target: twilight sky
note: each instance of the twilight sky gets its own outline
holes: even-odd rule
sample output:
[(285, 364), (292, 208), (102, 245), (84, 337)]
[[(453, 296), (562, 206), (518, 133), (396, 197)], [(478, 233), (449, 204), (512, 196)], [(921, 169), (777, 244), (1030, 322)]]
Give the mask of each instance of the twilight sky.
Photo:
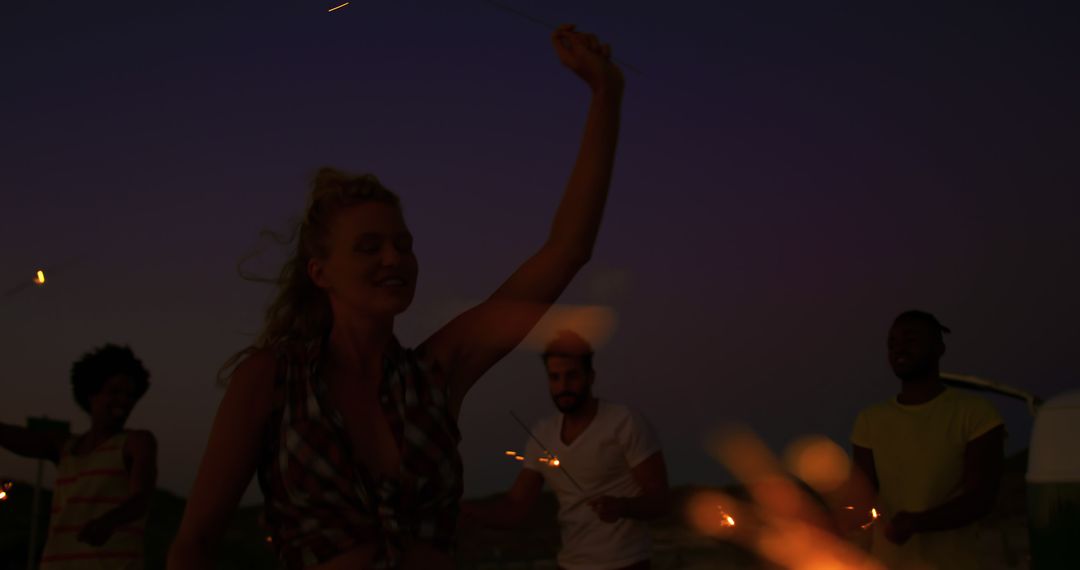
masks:
[[(731, 421), (749, 424), (777, 451), (800, 434), (822, 433), (845, 445), (856, 410), (898, 389), (885, 361), (885, 332), (894, 314), (915, 306), (934, 312), (953, 329), (944, 369), (986, 376), (1048, 397), (1078, 385), (1080, 197), (1080, 86), (1074, 18), (1052, 3), (1015, 3), (1011, 7), (809, 2), (652, 2), (604, 0), (505, 0), (545, 20), (595, 31), (642, 74), (627, 73), (623, 128), (610, 202), (593, 261), (562, 298), (566, 303), (609, 306), (618, 323), (597, 356), (598, 394), (642, 409), (660, 432), (674, 483), (727, 482), (729, 477), (703, 448), (709, 429)], [(68, 368), (84, 351), (108, 341), (130, 344), (152, 372), (152, 386), (128, 423), (158, 435), (161, 487), (187, 495), (222, 390), (213, 383), (217, 367), (256, 332), (270, 289), (237, 278), (236, 261), (261, 246), (269, 246), (251, 268), (271, 274), (285, 252), (259, 239), (261, 229), (284, 230), (301, 211), (309, 177), (321, 165), (374, 173), (402, 196), (422, 267), (417, 299), (397, 326), (403, 343), (415, 345), (457, 311), (485, 297), (541, 243), (574, 157), (587, 103), (587, 88), (557, 63), (544, 30), (480, 0), (362, 0), (331, 14), (323, 1), (96, 2), (8, 0), (0, 12), (0, 292), (28, 281), (41, 266), (49, 283), (0, 299), (1, 421), (21, 424), (29, 414), (71, 419), (77, 431), (89, 425), (69, 394)], [(468, 495), (493, 492), (510, 485), (517, 467), (501, 455), (525, 441), (507, 410), (532, 420), (553, 411), (536, 354), (520, 349), (494, 368), (468, 398), (461, 420)], [(1021, 403), (993, 398), (1009, 424), (1009, 450), (1025, 447), (1031, 425)], [(30, 478), (34, 463), (0, 450), (0, 476)]]

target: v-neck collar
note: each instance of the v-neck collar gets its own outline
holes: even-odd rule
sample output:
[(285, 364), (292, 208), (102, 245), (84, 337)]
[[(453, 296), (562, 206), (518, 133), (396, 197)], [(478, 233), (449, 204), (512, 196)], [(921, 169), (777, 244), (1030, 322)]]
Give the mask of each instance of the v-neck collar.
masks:
[(600, 399), (597, 399), (597, 407), (596, 412), (592, 418), (582, 431), (577, 436), (572, 442), (567, 443), (563, 438), (566, 415), (560, 414), (559, 428), (558, 433), (558, 439), (561, 446), (566, 449), (570, 449), (574, 447), (587, 435), (600, 416), (603, 403)]
[(401, 424), (405, 422), (399, 399), (392, 396), (390, 392), (398, 387), (394, 384), (401, 381), (399, 368), (402, 357), (402, 348), (395, 336), (382, 357), (382, 373), (376, 395), (378, 406), (386, 423), (398, 452), (398, 474), (394, 476), (377, 474), (365, 463), (358, 460), (352, 447), (352, 443), (340, 411), (328, 402), (330, 397), (328, 387), (322, 376), (322, 360), (326, 343), (326, 338), (317, 339), (308, 347), (310, 388), (314, 391), (315, 401), (321, 414), (328, 418), (354, 471), (363, 481), (381, 486), (399, 481), (403, 474), (402, 463), (404, 459), (405, 450), (403, 433), (387, 415), (393, 414), (399, 415)]

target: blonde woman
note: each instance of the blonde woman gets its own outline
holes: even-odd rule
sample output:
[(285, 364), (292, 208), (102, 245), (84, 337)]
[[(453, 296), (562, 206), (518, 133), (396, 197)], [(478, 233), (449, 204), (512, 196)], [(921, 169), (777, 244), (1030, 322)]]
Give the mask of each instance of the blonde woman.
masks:
[(485, 301), (455, 318), (414, 349), (403, 349), (394, 337), (394, 319), (411, 305), (419, 267), (398, 198), (370, 175), (351, 177), (327, 168), (318, 173), (298, 235), (295, 255), (282, 270), (278, 298), (270, 305), (262, 334), (233, 373), (214, 422), (205, 454), (168, 563), (171, 570), (212, 568), (212, 551), (253, 474), (257, 474), (265, 499), (265, 516), (275, 549), (288, 568), (346, 569), (369, 568), (453, 569), (452, 545), (463, 481), (456, 418), (469, 388), (491, 367), (519, 343), (591, 256), (607, 195), (617, 139), (623, 76), (610, 59), (610, 48), (592, 36), (563, 25), (551, 37), (559, 59), (591, 88), (592, 96), (580, 150), (546, 242)]

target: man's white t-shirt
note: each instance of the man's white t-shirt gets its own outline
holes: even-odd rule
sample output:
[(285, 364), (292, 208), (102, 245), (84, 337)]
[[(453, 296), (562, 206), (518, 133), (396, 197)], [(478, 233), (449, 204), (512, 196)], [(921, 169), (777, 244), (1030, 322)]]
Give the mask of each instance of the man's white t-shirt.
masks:
[[(612, 523), (602, 522), (588, 504), (588, 500), (600, 496), (623, 497), (639, 496), (641, 490), (632, 477), (631, 469), (662, 449), (655, 433), (644, 417), (625, 406), (600, 400), (596, 417), (571, 444), (565, 444), (561, 437), (563, 417), (561, 413), (537, 422), (532, 432), (548, 449), (543, 449), (532, 437), (527, 441), (524, 467), (539, 472), (556, 495), (559, 505), (558, 519), (561, 531), (562, 547), (558, 556), (558, 565), (567, 570), (613, 570), (651, 558), (652, 544), (648, 527), (644, 522), (624, 518)], [(558, 468), (541, 461), (549, 452), (560, 461)]]

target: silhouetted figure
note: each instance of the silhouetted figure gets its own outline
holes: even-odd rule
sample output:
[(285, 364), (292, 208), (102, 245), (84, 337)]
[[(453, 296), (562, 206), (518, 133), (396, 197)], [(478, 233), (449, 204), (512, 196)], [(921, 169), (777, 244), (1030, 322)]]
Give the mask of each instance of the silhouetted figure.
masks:
[(149, 373), (129, 348), (108, 344), (85, 355), (72, 366), (71, 379), (75, 400), (90, 416), (91, 428), (82, 435), (74, 435), (32, 431), (20, 427), (0, 424), (0, 445), (22, 456), (48, 460), (57, 464), (49, 532), (40, 566), (44, 570), (108, 569), (136, 570), (144, 567), (143, 541), (147, 515), (156, 485), (156, 440), (149, 431), (124, 429), (134, 405), (147, 392)]
[(649, 568), (652, 554), (651, 536), (646, 521), (661, 516), (666, 511), (668, 490), (666, 468), (659, 441), (643, 416), (625, 406), (597, 398), (592, 391), (596, 375), (592, 365), (593, 351), (586, 341), (575, 333), (564, 331), (548, 345), (543, 356), (551, 396), (559, 413), (536, 423), (526, 443), (523, 467), (510, 491), (495, 504), (463, 503), (465, 516), (489, 526), (509, 528), (520, 525), (535, 504), (545, 482), (554, 491), (559, 503), (558, 519), (561, 531), (562, 545), (558, 557), (559, 567), (566, 570), (643, 570)]
[(233, 373), (216, 418), (180, 530), (170, 552), (170, 569), (212, 568), (212, 551), (247, 485), (256, 471), (265, 500), (265, 516), (275, 549), (289, 568), (453, 568), (452, 547), (462, 486), (457, 415), (472, 384), (521, 341), (591, 256), (608, 190), (617, 137), (623, 78), (610, 59), (610, 49), (594, 37), (563, 26), (552, 37), (558, 57), (590, 86), (593, 94), (580, 151), (545, 244), (484, 302), (455, 318), (413, 350), (400, 347), (393, 332), (394, 319), (411, 305), (419, 268), (398, 198), (371, 175), (351, 177), (327, 168), (318, 173), (299, 232), (295, 254), (282, 270), (277, 299), (270, 305), (262, 335)]
[(893, 399), (867, 408), (858, 415), (851, 438), (855, 462), (879, 493), (878, 506), (882, 513), (882, 521), (875, 525), (871, 552), (891, 568), (930, 568), (946, 570), (981, 568), (975, 522), (992, 511), (1000, 478), (1005, 432), (1001, 417), (990, 403), (978, 396), (944, 386), (939, 375), (939, 362), (945, 351), (943, 333), (951, 332), (932, 315), (921, 311), (909, 311), (897, 316), (888, 334), (888, 361), (902, 383), (900, 393)]

